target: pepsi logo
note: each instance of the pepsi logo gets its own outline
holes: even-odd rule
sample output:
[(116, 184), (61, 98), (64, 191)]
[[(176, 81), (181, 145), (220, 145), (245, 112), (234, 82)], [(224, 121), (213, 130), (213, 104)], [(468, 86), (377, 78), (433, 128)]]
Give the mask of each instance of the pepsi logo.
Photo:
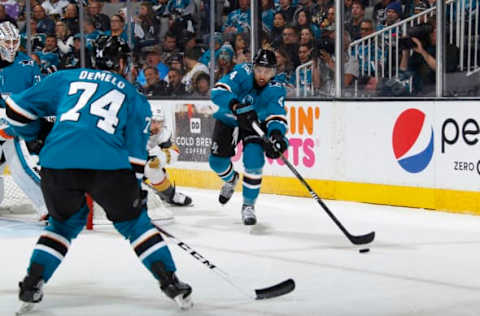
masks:
[(395, 158), (401, 167), (406, 171), (410, 173), (418, 173), (424, 170), (429, 164), (433, 156), (434, 148), (434, 137), (433, 126), (428, 120), (424, 112), (412, 108), (404, 111), (400, 114), (395, 123), (392, 136), (392, 145)]

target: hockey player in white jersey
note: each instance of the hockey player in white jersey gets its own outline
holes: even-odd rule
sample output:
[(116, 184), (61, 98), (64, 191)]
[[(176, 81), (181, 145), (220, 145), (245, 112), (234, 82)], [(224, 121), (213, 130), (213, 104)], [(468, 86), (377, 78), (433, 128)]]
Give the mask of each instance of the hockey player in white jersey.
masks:
[(173, 164), (177, 161), (179, 154), (179, 147), (171, 141), (172, 133), (171, 127), (165, 118), (165, 114), (161, 105), (151, 105), (152, 112), (151, 135), (147, 144), (149, 155), (149, 161), (145, 169), (145, 175), (150, 186), (154, 188), (162, 200), (172, 205), (179, 206), (187, 206), (192, 203), (192, 199), (184, 194), (177, 192), (175, 186), (170, 182), (165, 166)]
[[(40, 140), (27, 143), (12, 136), (15, 136), (10, 128), (0, 130), (0, 174), (2, 174), (6, 165), (8, 166), (13, 180), (32, 202), (38, 214), (39, 219), (45, 219), (47, 211), (40, 187), (40, 178), (38, 174), (38, 156), (31, 153), (31, 149), (39, 149)], [(2, 22), (0, 25), (0, 93), (4, 94), (17, 93), (22, 91), (36, 84), (41, 78), (40, 70), (36, 63), (27, 55), (18, 51), (20, 44), (20, 36), (16, 27), (11, 22)], [(4, 198), (4, 178), (0, 175), (0, 204)], [(0, 107), (3, 112), (0, 119), (5, 118), (4, 107), (5, 109), (4, 101), (0, 99)]]

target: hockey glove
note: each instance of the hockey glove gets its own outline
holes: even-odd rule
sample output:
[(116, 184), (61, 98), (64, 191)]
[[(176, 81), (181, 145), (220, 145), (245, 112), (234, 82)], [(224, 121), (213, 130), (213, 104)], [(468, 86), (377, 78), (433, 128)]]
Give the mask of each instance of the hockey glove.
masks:
[(283, 136), (281, 132), (277, 130), (273, 130), (270, 134), (269, 139), (268, 137), (268, 142), (265, 143), (265, 153), (268, 158), (275, 159), (279, 158), (283, 153), (287, 149), (288, 145), (287, 139)]
[(232, 112), (236, 117), (238, 125), (241, 129), (248, 131), (253, 131), (252, 124), (253, 122), (257, 122), (258, 118), (254, 107), (252, 104), (232, 103), (231, 108)]

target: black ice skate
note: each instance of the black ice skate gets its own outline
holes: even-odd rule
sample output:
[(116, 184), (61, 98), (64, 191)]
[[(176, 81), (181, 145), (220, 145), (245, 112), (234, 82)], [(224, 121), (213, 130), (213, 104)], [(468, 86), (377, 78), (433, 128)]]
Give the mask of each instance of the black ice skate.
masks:
[(234, 192), (235, 188), (236, 185), (239, 179), (239, 175), (238, 172), (235, 172), (233, 179), (228, 182), (225, 182), (222, 187), (220, 192), (219, 199), (220, 204), (224, 205), (225, 204), (230, 200)]
[(162, 292), (170, 298), (174, 300), (180, 308), (180, 309), (185, 310), (189, 309), (194, 305), (191, 299), (192, 287), (186, 283), (180, 281), (177, 277), (174, 272), (170, 271), (165, 271), (164, 263), (160, 262), (156, 262), (152, 264), (152, 271), (158, 276)]
[(253, 205), (248, 205), (244, 204), (243, 206), (242, 204), (241, 216), (242, 214), (242, 220), (245, 226), (246, 225), (255, 225), (257, 221), (255, 214), (255, 210)]
[(44, 282), (42, 278), (43, 270), (43, 266), (33, 263), (30, 268), (29, 274), (24, 278), (22, 282), (19, 282), (19, 298), (22, 303), (19, 309), (16, 313), (16, 315), (22, 315), (32, 310), (35, 306), (35, 305), (41, 301), (43, 297), (43, 293), (42, 289)]
[(192, 201), (192, 199), (188, 196), (182, 193), (178, 192), (176, 192), (176, 187), (174, 186), (170, 186), (169, 188), (164, 191), (160, 192), (158, 192), (158, 194), (162, 200), (172, 205), (179, 206), (187, 206), (191, 205)]

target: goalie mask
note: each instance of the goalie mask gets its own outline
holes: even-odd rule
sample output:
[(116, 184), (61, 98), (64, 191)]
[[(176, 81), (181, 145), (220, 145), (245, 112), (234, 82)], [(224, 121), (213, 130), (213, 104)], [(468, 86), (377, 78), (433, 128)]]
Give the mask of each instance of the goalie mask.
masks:
[(16, 54), (18, 49), (20, 45), (20, 38), (18, 30), (12, 23), (7, 21), (7, 22), (0, 23), (0, 56), (2, 60), (12, 63), (15, 59)]
[(115, 71), (119, 69), (120, 58), (127, 62), (128, 55), (130, 51), (129, 47), (125, 41), (116, 36), (101, 35), (92, 43), (93, 49), (92, 63), (94, 68), (105, 70), (111, 70)]

